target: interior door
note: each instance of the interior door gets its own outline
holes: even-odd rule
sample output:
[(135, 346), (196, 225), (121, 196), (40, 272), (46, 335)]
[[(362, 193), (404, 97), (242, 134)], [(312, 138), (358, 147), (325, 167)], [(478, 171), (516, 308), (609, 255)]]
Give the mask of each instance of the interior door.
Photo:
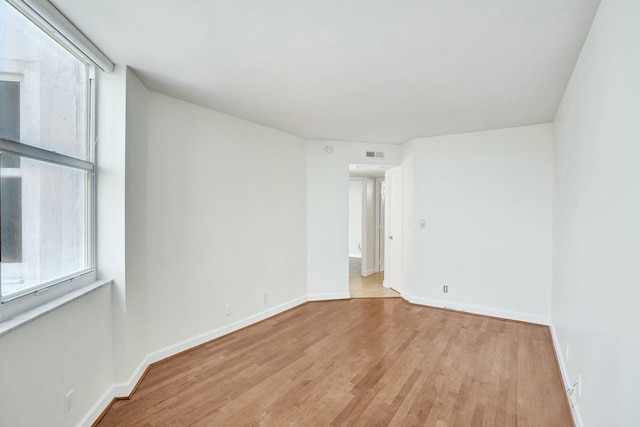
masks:
[(385, 231), (386, 235), (385, 254), (385, 267), (384, 286), (389, 287), (401, 293), (402, 285), (402, 243), (403, 239), (402, 232), (402, 166), (389, 169), (385, 172), (386, 192), (386, 196)]

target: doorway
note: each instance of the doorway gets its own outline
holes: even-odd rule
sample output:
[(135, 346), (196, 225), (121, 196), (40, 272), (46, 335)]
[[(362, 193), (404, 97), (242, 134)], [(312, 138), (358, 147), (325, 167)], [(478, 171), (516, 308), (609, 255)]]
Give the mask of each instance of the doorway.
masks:
[(386, 194), (385, 171), (391, 166), (373, 165), (349, 165), (350, 176), (349, 189), (349, 285), (351, 298), (392, 297), (400, 297), (399, 293), (394, 290), (384, 286), (385, 254), (385, 217)]

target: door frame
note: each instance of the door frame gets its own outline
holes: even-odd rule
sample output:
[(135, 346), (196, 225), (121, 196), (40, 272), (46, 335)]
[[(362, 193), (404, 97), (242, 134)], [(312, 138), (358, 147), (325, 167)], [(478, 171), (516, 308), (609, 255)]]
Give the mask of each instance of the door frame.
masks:
[[(403, 243), (403, 166), (401, 165), (385, 171), (386, 188), (385, 223), (385, 274), (383, 286), (394, 289), (402, 295), (402, 267), (403, 261), (402, 257)], [(395, 182), (392, 175), (397, 175)], [(394, 222), (397, 227), (391, 226)]]

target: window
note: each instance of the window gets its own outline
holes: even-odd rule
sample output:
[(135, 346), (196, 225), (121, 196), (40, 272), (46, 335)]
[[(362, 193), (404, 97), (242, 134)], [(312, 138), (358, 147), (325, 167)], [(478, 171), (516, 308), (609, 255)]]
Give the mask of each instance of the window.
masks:
[(30, 20), (4, 1), (0, 0), (0, 310), (0, 321), (95, 280), (94, 227), (94, 168), (92, 147), (90, 143), (93, 126), (93, 65), (71, 48), (59, 44)]

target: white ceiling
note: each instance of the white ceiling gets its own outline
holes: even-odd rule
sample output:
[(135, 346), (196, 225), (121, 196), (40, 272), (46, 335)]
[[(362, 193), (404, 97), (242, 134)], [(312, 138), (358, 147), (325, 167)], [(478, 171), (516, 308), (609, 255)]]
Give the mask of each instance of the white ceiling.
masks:
[(305, 138), (312, 139), (400, 143), (413, 138), (541, 123), (552, 121), (600, 0), (191, 0), (52, 0), (54, 4), (116, 63), (131, 66), (150, 89)]

